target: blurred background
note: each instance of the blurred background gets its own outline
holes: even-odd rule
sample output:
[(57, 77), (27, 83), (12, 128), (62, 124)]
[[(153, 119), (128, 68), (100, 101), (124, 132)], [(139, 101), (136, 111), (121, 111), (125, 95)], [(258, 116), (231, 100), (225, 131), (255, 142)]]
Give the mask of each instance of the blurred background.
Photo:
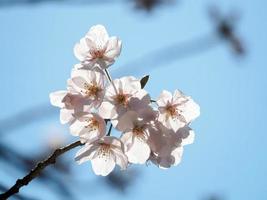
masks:
[(155, 100), (163, 89), (173, 91), (177, 88), (193, 98), (201, 107), (201, 115), (192, 125), (196, 134), (195, 143), (186, 147), (181, 165), (167, 170), (162, 170), (153, 165), (143, 166), (132, 166), (125, 172), (116, 171), (106, 178), (94, 176), (89, 163), (78, 165), (73, 161), (77, 148), (65, 154), (55, 166), (46, 168), (41, 176), (22, 189), (20, 193), (11, 199), (39, 200), (76, 199), (82, 200), (89, 199), (169, 199), (192, 200), (267, 200), (267, 159), (266, 154), (267, 136), (265, 127), (267, 108), (267, 64), (266, 56), (267, 36), (267, 1), (260, 0), (101, 0), (0, 0), (0, 88), (1, 92), (0, 133), (0, 192), (6, 190), (19, 178), (23, 176), (40, 160), (44, 158), (55, 148), (69, 143), (75, 140), (68, 132), (68, 127), (59, 123), (59, 110), (49, 104), (49, 93), (58, 90), (65, 89), (72, 66), (78, 62), (73, 55), (73, 46), (88, 30), (92, 25), (101, 24), (106, 26), (110, 34), (119, 36), (123, 42), (122, 54), (110, 70), (113, 78), (128, 75), (140, 77), (149, 73), (150, 79), (146, 88)]

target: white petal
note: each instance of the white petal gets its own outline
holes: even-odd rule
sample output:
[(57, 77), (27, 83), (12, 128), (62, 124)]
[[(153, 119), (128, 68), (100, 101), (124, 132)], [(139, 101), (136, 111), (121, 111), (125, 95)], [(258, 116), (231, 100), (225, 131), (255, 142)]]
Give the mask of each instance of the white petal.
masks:
[(167, 103), (169, 101), (171, 101), (172, 97), (172, 95), (169, 91), (163, 90), (159, 97), (157, 101), (158, 106), (160, 106), (164, 107)]
[(93, 42), (95, 43), (96, 48), (101, 47), (99, 48), (103, 48), (106, 44), (108, 41), (109, 36), (104, 26), (102, 25), (94, 25), (96, 26), (92, 26), (86, 36), (88, 38)]
[(125, 132), (127, 133), (123, 133), (120, 139), (121, 139), (121, 140), (125, 147), (125, 151), (126, 151), (132, 146), (133, 142), (133, 133), (131, 132)]
[(93, 170), (97, 176), (98, 175), (107, 176), (115, 167), (115, 162), (113, 154), (100, 154), (97, 156), (91, 161)]
[(111, 37), (108, 41), (107, 45), (107, 49), (105, 53), (105, 56), (111, 59), (113, 59), (119, 56), (121, 51), (121, 40), (120, 40), (116, 37)]
[(189, 134), (188, 133), (187, 137), (183, 138), (182, 141), (182, 145), (184, 146), (185, 145), (192, 144), (193, 143), (195, 138), (195, 134), (193, 130), (190, 129), (188, 132)]
[(85, 38), (82, 38), (79, 43), (76, 43), (74, 47), (74, 54), (78, 60), (83, 61), (84, 61), (87, 56), (91, 56), (90, 55), (88, 52), (88, 48), (86, 44)]
[(60, 112), (60, 122), (63, 124), (69, 123), (73, 120), (74, 120), (73, 114), (73, 110), (63, 109), (61, 109)]
[(105, 101), (107, 102), (103, 102), (99, 108), (99, 114), (102, 118), (107, 119), (111, 119), (115, 117), (116, 117), (116, 113), (115, 106), (109, 102)]
[(175, 149), (174, 149), (171, 154), (174, 158), (174, 162), (173, 165), (176, 166), (180, 163), (182, 158), (183, 152), (183, 147), (179, 147)]
[(116, 164), (120, 166), (122, 170), (125, 170), (126, 169), (128, 164), (128, 160), (127, 156), (123, 153), (121, 149), (117, 148), (113, 148), (112, 150), (114, 154), (115, 158), (115, 160)]
[(50, 96), (50, 101), (53, 106), (57, 106), (58, 107), (63, 108), (65, 104), (62, 101), (67, 94), (67, 91), (58, 91), (56, 92), (50, 93), (49, 98)]
[(186, 121), (189, 122), (190, 122), (197, 118), (200, 114), (200, 109), (199, 105), (194, 102), (191, 98), (188, 99), (190, 100), (186, 102), (183, 109), (183, 113), (182, 114)]
[(98, 146), (99, 148), (98, 144), (87, 144), (83, 147), (76, 153), (75, 157), (75, 161), (77, 161), (79, 165), (80, 164), (84, 162), (92, 159), (97, 152)]
[(70, 133), (74, 136), (80, 136), (78, 135), (83, 134), (88, 131), (86, 129), (85, 127), (86, 123), (79, 120), (75, 120), (75, 122), (70, 125)]
[(167, 123), (171, 124), (170, 125), (170, 129), (171, 127), (174, 131), (175, 132), (185, 124), (183, 124), (178, 120), (179, 119), (169, 117), (167, 121)]
[(142, 140), (138, 138), (135, 138), (131, 147), (127, 152), (126, 150), (126, 154), (128, 158), (129, 162), (137, 164), (144, 164), (148, 159), (150, 155), (150, 148), (147, 143)]
[(121, 140), (115, 137), (111, 136), (105, 136), (107, 137), (103, 137), (102, 140), (103, 140), (105, 144), (110, 144), (117, 148), (121, 149), (123, 147), (122, 144)]

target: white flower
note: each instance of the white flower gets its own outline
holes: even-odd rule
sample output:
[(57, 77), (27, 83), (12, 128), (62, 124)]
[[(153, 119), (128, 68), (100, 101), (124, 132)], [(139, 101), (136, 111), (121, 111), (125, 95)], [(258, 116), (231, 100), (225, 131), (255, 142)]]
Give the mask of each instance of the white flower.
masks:
[(95, 108), (99, 107), (102, 102), (104, 96), (105, 88), (105, 76), (102, 74), (98, 72), (89, 70), (75, 70), (75, 68), (72, 72), (71, 77), (72, 78), (68, 80), (68, 90), (73, 93), (76, 93), (81, 95), (90, 102), (90, 107), (94, 107)]
[(165, 126), (174, 130), (175, 131), (189, 123), (193, 120), (198, 117), (200, 113), (200, 109), (198, 105), (191, 99), (191, 97), (186, 96), (176, 89), (173, 96), (170, 92), (164, 90), (161, 94), (157, 101), (157, 103), (159, 107), (159, 116), (158, 120)]
[(111, 64), (115, 62), (115, 58), (119, 56), (121, 49), (121, 40), (120, 40), (116, 37), (109, 37), (108, 33), (103, 25), (96, 25), (92, 27), (91, 27), (89, 31), (84, 38), (81, 39), (80, 42), (75, 45), (74, 49), (74, 53), (77, 58), (81, 61), (82, 65), (86, 66), (90, 69), (96, 65), (94, 64), (97, 64), (102, 68), (104, 69), (111, 65)]
[(81, 142), (85, 142), (90, 143), (105, 136), (106, 128), (106, 124), (104, 120), (98, 114), (94, 113), (89, 113), (87, 114), (82, 116), (78, 118), (71, 124), (70, 129), (71, 134), (75, 136), (79, 136), (81, 141)]
[(121, 116), (118, 122), (117, 129), (123, 132), (121, 139), (125, 146), (125, 154), (127, 155), (129, 162), (137, 164), (143, 164), (148, 160), (151, 151), (148, 143), (148, 139), (150, 135), (151, 127), (150, 121), (154, 119), (146, 116), (152, 116), (156, 114), (151, 110), (153, 109), (146, 109), (141, 112), (145, 114), (146, 115), (139, 114), (133, 111), (129, 111), (125, 113), (125, 114)]
[(80, 150), (77, 153), (75, 159), (79, 164), (83, 163), (83, 162), (91, 160), (93, 171), (94, 171), (96, 175), (100, 175), (105, 176), (109, 174), (114, 169), (116, 164), (120, 166), (122, 170), (127, 168), (127, 166), (128, 162), (127, 157), (124, 153), (123, 145), (122, 144), (120, 140), (114, 137), (109, 136), (105, 136), (105, 137), (90, 144), (88, 143)]
[(50, 101), (52, 105), (60, 108), (60, 120), (62, 124), (71, 123), (75, 120), (75, 117), (80, 116), (84, 111), (88, 105), (89, 104), (83, 96), (76, 94), (69, 93), (69, 91), (59, 91), (51, 93), (50, 94)]
[(170, 129), (167, 129), (166, 127), (159, 123), (157, 123), (156, 127), (158, 131), (152, 132), (155, 134), (151, 134), (150, 139), (150, 144), (152, 153), (151, 154), (150, 159), (154, 164), (163, 169), (169, 168), (173, 165), (174, 166), (178, 165), (181, 161), (183, 153), (183, 146), (189, 144), (193, 143), (194, 137), (194, 133), (189, 127), (185, 126), (181, 128), (176, 132)]
[(99, 115), (104, 118), (107, 119), (116, 119), (121, 115), (130, 110), (138, 111), (139, 110), (146, 108), (150, 102), (150, 98), (148, 94), (145, 90), (141, 89), (141, 85), (139, 80), (131, 76), (126, 76), (128, 77), (123, 77), (119, 79), (115, 79), (112, 84), (111, 84), (107, 87), (105, 96), (103, 102), (99, 108)]

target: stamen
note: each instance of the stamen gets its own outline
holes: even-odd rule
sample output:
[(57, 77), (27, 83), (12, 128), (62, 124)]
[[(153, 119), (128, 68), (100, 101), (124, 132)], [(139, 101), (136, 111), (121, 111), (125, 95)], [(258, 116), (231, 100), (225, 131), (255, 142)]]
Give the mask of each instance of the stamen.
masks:
[(88, 96), (91, 97), (95, 97), (93, 98), (97, 97), (98, 93), (102, 90), (101, 88), (94, 84), (90, 85), (86, 83), (84, 83), (84, 87), (85, 91), (84, 93)]
[(120, 105), (122, 105), (126, 107), (128, 104), (128, 95), (124, 94), (120, 94), (122, 93), (118, 94), (117, 94), (114, 99), (115, 99), (115, 102)]
[(93, 118), (86, 119), (85, 121), (89, 123), (86, 125), (85, 124), (85, 128), (90, 129), (90, 131), (94, 131), (98, 129), (99, 129), (99, 123), (96, 119), (92, 117)]

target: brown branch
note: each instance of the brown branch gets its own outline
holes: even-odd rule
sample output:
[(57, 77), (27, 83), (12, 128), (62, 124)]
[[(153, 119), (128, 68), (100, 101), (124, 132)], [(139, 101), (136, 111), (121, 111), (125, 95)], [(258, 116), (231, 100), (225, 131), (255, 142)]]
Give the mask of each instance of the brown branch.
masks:
[(57, 158), (58, 157), (68, 151), (76, 147), (83, 145), (80, 141), (76, 141), (64, 147), (56, 149), (53, 153), (53, 154), (49, 156), (46, 160), (40, 162), (36, 165), (34, 169), (33, 169), (25, 176), (21, 179), (18, 179), (14, 185), (8, 190), (0, 195), (0, 200), (2, 200), (6, 199), (15, 194), (19, 192), (20, 188), (27, 185), (35, 178), (39, 176), (43, 169), (50, 165), (55, 163)]

